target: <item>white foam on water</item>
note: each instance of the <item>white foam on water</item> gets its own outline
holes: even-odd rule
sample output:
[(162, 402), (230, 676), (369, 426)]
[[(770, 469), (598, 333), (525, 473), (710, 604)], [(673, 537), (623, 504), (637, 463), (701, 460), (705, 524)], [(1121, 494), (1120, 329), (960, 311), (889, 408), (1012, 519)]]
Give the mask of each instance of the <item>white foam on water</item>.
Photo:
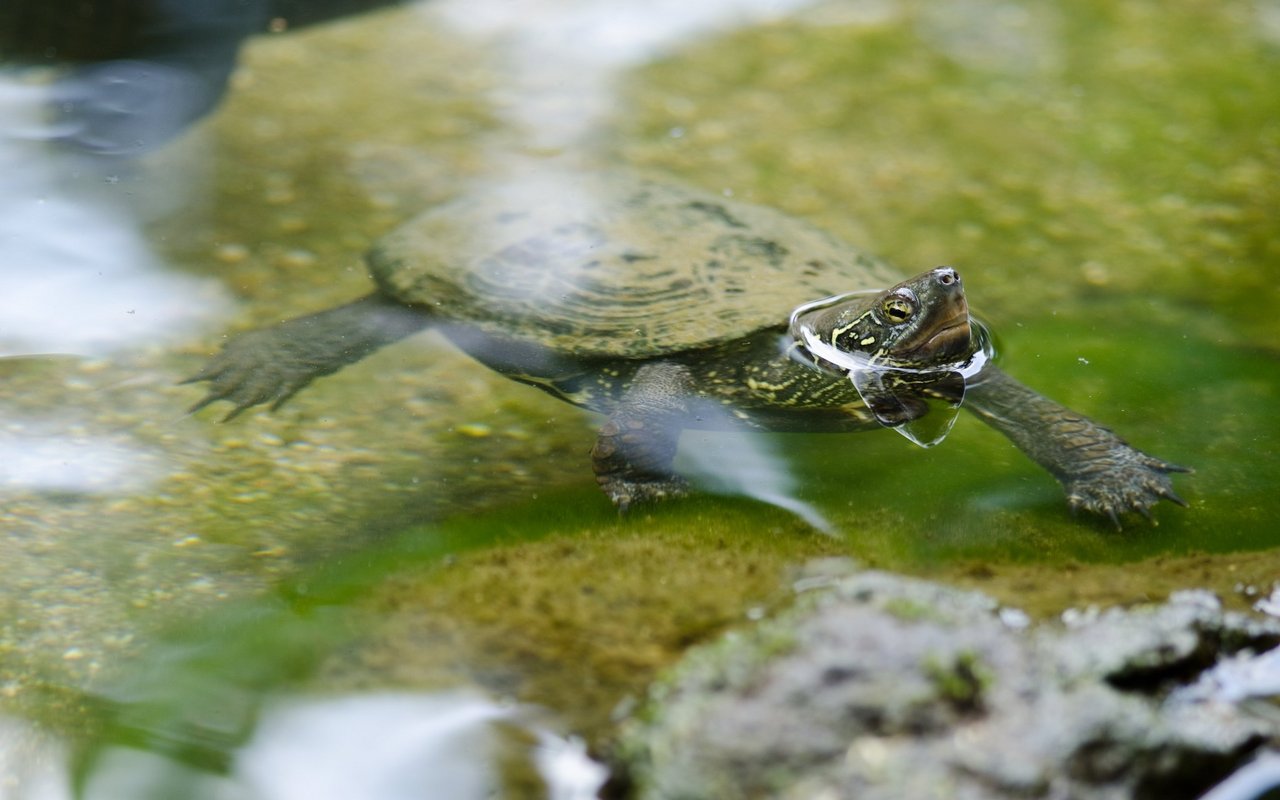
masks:
[[(771, 440), (759, 434), (746, 432), (732, 432), (734, 421), (728, 418), (731, 412), (714, 403), (704, 403), (697, 410), (697, 414), (713, 431), (689, 430), (683, 431), (677, 463), (678, 471), (691, 477), (701, 488), (714, 493), (749, 497), (791, 512), (815, 529), (827, 535), (838, 535), (837, 531), (816, 507), (796, 495), (797, 482), (785, 457), (779, 453)], [(714, 422), (717, 415), (726, 417), (718, 423)]]
[(192, 187), (171, 185), (186, 179), (186, 174), (162, 175), (139, 172), (134, 164), (85, 158), (40, 140), (51, 132), (40, 122), (41, 111), (48, 100), (47, 88), (0, 72), (0, 298), (0, 353), (13, 354), (55, 352), (98, 355), (187, 336), (225, 315), (230, 303), (215, 282), (176, 273), (154, 253), (143, 231), (142, 209), (170, 203)]
[(698, 36), (778, 19), (810, 4), (811, 0), (512, 0), (443, 0), (422, 5), (424, 14), (464, 36), (488, 43), (499, 42), (507, 70), (494, 93), (495, 107), (529, 137), (528, 146), (538, 148), (568, 148), (586, 145), (612, 114), (616, 97), (615, 82), (625, 70), (644, 63)]
[(105, 752), (88, 781), (84, 800), (142, 800), (180, 796), (188, 800), (487, 800), (501, 795), (499, 760), (511, 747), (510, 727), (525, 729), (536, 742), (527, 755), (547, 785), (551, 800), (593, 800), (607, 777), (604, 767), (588, 758), (581, 743), (529, 722), (530, 709), (497, 703), (476, 693), (459, 691), (434, 694), (391, 692), (344, 696), (282, 698), (267, 705), (250, 740), (234, 754), (227, 776), (204, 773), (152, 753), (120, 747)]

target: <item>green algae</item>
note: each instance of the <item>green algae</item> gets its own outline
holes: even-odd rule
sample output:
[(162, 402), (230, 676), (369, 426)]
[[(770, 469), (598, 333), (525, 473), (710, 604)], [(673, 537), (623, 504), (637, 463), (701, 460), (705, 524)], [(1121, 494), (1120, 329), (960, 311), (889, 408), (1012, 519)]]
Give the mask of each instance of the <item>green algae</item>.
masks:
[[(407, 530), (361, 552), (302, 570), (266, 595), (217, 607), (194, 627), (188, 616), (172, 619), (128, 670), (106, 676), (94, 693), (66, 695), (60, 705), (31, 709), (39, 719), (82, 738), (93, 749), (122, 744), (156, 751), (211, 769), (247, 738), (259, 703), (277, 691), (298, 690), (323, 694), (391, 688), (426, 691), (468, 686), (552, 710), (563, 726), (594, 738), (605, 738), (622, 703), (639, 696), (660, 670), (672, 664), (686, 648), (748, 618), (758, 618), (791, 601), (784, 581), (796, 560), (833, 552), (833, 540), (807, 531), (787, 515), (747, 506), (727, 511), (695, 500), (623, 521), (603, 504), (592, 522), (583, 520), (581, 492), (556, 492), (543, 503), (523, 504), (498, 512)], [(774, 537), (757, 537), (753, 528), (763, 520), (776, 528)]]
[(992, 669), (984, 663), (982, 654), (966, 649), (955, 654), (949, 659), (926, 659), (921, 666), (924, 673), (935, 685), (939, 696), (961, 712), (967, 713), (981, 710), (983, 696), (996, 678)]
[(1224, 315), (1238, 340), (1275, 348), (1280, 339), (1265, 298), (1277, 298), (1274, 277), (1280, 264), (1269, 210), (1277, 206), (1275, 174), (1280, 165), (1280, 92), (1270, 78), (1280, 63), (1280, 48), (1259, 18), (1265, 11), (1250, 3), (1011, 3), (1000, 16), (990, 4), (893, 4), (880, 19), (828, 25), (787, 22), (707, 42), (640, 73), (632, 85), (639, 111), (624, 122), (626, 154), (649, 163), (669, 165), (742, 194), (803, 212), (855, 239), (864, 226), (877, 252), (908, 268), (948, 262), (987, 279), (987, 307), (1014, 323), (1108, 294), (1149, 293)]
[(609, 726), (612, 714), (627, 697), (638, 695), (659, 671), (676, 660), (686, 647), (789, 601), (784, 579), (795, 560), (834, 552), (835, 544), (777, 511), (763, 514), (779, 529), (770, 537), (754, 532), (762, 516), (759, 509), (715, 507), (694, 501), (635, 519), (546, 529), (546, 538), (527, 539), (542, 526), (521, 516), (520, 541), (402, 570), (377, 584), (356, 606), (377, 619), (376, 633), (325, 667), (322, 682), (341, 686), (383, 681), (399, 686), (421, 686), (423, 680), (448, 678), (479, 684), (493, 693), (552, 709), (574, 730), (598, 737)]

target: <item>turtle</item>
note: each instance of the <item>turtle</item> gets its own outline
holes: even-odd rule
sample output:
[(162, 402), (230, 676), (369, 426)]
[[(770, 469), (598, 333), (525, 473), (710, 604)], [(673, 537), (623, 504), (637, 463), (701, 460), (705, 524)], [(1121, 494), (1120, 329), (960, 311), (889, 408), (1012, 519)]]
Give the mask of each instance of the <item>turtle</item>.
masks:
[(376, 291), (347, 303), (233, 337), (189, 382), (207, 382), (207, 393), (189, 411), (223, 400), (232, 403), (227, 420), (260, 403), (276, 409), (309, 383), (423, 329), (434, 328), (471, 357), (500, 374), (605, 416), (590, 454), (597, 482), (618, 509), (686, 494), (689, 486), (672, 465), (681, 431), (688, 429), (843, 432), (907, 426), (958, 404), (1001, 433), (1062, 483), (1071, 509), (1108, 517), (1117, 527), (1129, 512), (1151, 518), (1151, 508), (1162, 499), (1186, 506), (1172, 488), (1171, 474), (1190, 470), (1148, 455), (1107, 429), (1018, 382), (983, 355), (979, 323), (970, 316), (960, 273), (944, 265), (906, 278), (893, 267), (800, 218), (650, 175), (602, 169), (582, 172), (531, 171), (520, 179), (483, 182), (382, 236), (365, 257)]

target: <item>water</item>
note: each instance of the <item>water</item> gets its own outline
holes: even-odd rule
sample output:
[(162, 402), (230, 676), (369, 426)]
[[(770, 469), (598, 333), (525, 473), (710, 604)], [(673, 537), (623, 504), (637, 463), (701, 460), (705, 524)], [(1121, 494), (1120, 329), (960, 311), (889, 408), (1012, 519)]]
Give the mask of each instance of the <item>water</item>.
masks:
[[(448, 1), (394, 9), (250, 42), (219, 112), (163, 150), (129, 162), (51, 153), (39, 140), (39, 79), (5, 90), (0, 234), (0, 703), (0, 798), (61, 798), (74, 782), (109, 787), (120, 752), (149, 764), (132, 796), (174, 785), (235, 797), (286, 796), (247, 781), (248, 762), (278, 778), (298, 751), (289, 715), (314, 705), (355, 723), (384, 696), (401, 706), (470, 709), (495, 726), (502, 748), (445, 758), (520, 797), (547, 793), (538, 742), (607, 744), (611, 728), (654, 674), (690, 644), (785, 601), (783, 575), (806, 558), (829, 554), (975, 585), (1038, 615), (1208, 585), (1241, 607), (1268, 598), (1280, 569), (1277, 400), (1280, 384), (1276, 227), (1280, 161), (1280, 9), (1273, 3), (955, 3), (936, 8), (896, 2), (640, 5), (549, 0), (521, 7)], [(593, 484), (587, 454), (598, 420), (487, 371), (428, 333), (314, 384), (276, 414), (250, 413), (224, 426), (211, 411), (185, 416), (200, 390), (176, 385), (222, 343), (222, 335), (346, 301), (369, 291), (359, 254), (412, 213), (532, 159), (646, 167), (708, 190), (801, 215), (913, 272), (945, 262), (963, 272), (970, 304), (993, 328), (1004, 368), (1035, 388), (1113, 427), (1137, 446), (1197, 471), (1175, 481), (1191, 508), (1158, 507), (1158, 528), (1130, 519), (1124, 532), (1070, 514), (1055, 482), (963, 411), (945, 443), (925, 451), (885, 431), (852, 435), (688, 436), (681, 458), (706, 492), (620, 521)], [(383, 787), (399, 773), (386, 764), (342, 769)]]

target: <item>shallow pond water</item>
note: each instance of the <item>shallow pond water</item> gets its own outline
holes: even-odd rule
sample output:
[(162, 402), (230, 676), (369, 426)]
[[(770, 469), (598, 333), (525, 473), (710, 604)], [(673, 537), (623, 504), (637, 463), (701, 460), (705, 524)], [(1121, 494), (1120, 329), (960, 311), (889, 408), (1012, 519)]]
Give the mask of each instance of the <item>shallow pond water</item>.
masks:
[[(603, 3), (541, 0), (522, 5), (441, 0), (250, 40), (219, 110), (167, 147), (132, 160), (87, 158), (39, 142), (42, 76), (5, 76), (0, 234), (0, 707), (0, 798), (58, 797), (78, 779), (89, 797), (137, 796), (296, 797), (255, 773), (290, 774), (270, 741), (298, 742), (297, 715), (333, 699), (338, 717), (396, 728), (358, 701), (390, 695), (470, 721), (434, 753), (447, 764), (461, 741), (486, 740), (459, 786), (538, 797), (549, 773), (530, 754), (560, 747), (590, 797), (590, 765), (572, 736), (602, 752), (628, 703), (689, 645), (786, 602), (789, 572), (811, 557), (831, 555), (976, 586), (1038, 616), (1206, 586), (1241, 608), (1268, 596), (1280, 572), (1280, 425), (1280, 247), (1275, 212), (1280, 205), (1280, 6), (1272, 2), (843, 2)], [(317, 382), (275, 413), (253, 411), (222, 425), (217, 407), (186, 416), (202, 389), (181, 385), (231, 333), (333, 305), (369, 291), (362, 251), (414, 213), (534, 163), (632, 167), (805, 218), (913, 273), (945, 262), (963, 272), (970, 304), (995, 331), (1001, 366), (1031, 386), (1114, 428), (1138, 447), (1196, 470), (1174, 481), (1189, 507), (1157, 506), (1157, 526), (1073, 518), (1055, 481), (965, 412), (941, 445), (923, 450), (892, 433), (748, 435), (687, 432), (678, 461), (701, 492), (620, 520), (593, 483), (588, 453), (600, 420), (485, 369), (429, 332)], [(114, 783), (120, 751), (154, 760), (132, 787)], [(366, 763), (371, 786), (390, 787), (420, 774)], [(376, 798), (432, 796), (379, 787)], [(315, 754), (342, 750), (342, 741), (315, 742)]]

